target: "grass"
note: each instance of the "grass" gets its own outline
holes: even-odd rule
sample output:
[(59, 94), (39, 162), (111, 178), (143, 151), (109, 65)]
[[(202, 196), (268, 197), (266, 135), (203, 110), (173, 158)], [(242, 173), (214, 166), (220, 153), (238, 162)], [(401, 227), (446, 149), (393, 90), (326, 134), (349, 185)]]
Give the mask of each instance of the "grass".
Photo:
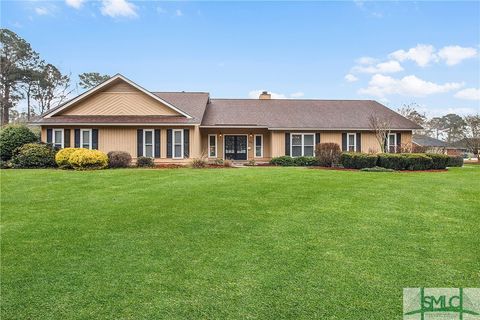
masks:
[(378, 173), (318, 170), (299, 168), (278, 168), (145, 170), (135, 169), (78, 172), (55, 170), (1, 170), (1, 319), (360, 319), (401, 319), (403, 287), (480, 287), (480, 167), (472, 166), (436, 173)]

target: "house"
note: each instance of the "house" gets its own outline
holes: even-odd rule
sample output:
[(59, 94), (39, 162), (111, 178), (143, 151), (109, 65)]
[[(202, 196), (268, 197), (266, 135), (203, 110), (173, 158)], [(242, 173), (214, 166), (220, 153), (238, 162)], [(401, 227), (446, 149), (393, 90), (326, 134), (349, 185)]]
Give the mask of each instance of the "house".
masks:
[(263, 92), (258, 99), (212, 99), (207, 92), (150, 92), (121, 75), (116, 75), (94, 88), (47, 112), (35, 123), (41, 126), (41, 140), (59, 147), (78, 147), (96, 149), (106, 152), (113, 151), (127, 151), (135, 158), (141, 156), (156, 158), (154, 162), (188, 162), (190, 158), (207, 157), (211, 159), (222, 159), (267, 161), (274, 157), (287, 155), (294, 156), (314, 156), (316, 143), (333, 142), (339, 144), (343, 150), (363, 152), (377, 152), (381, 149), (369, 124), (369, 117), (373, 115), (390, 119), (391, 132), (386, 142), (389, 152), (397, 152), (402, 145), (411, 145), (412, 130), (419, 129), (417, 125), (379, 103), (371, 100), (306, 100), (272, 99), (268, 92)]
[(447, 142), (434, 138), (427, 136), (428, 135), (413, 134), (412, 139), (413, 150), (420, 152), (436, 153), (445, 154), (451, 154), (455, 153), (456, 149), (449, 146)]

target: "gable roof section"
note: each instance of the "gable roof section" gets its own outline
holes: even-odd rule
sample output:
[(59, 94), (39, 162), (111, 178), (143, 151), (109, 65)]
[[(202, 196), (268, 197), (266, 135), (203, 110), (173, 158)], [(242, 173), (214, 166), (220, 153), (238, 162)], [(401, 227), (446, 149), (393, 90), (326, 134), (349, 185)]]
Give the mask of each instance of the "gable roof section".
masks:
[(331, 130), (370, 130), (369, 117), (373, 114), (377, 116), (392, 119), (392, 130), (406, 130), (421, 129), (421, 127), (381, 104), (371, 100), (301, 100), (279, 99), (211, 99), (202, 122), (201, 127), (261, 127), (273, 130), (300, 130), (304, 129)]
[(190, 119), (193, 117), (187, 113), (171, 103), (163, 99), (159, 96), (152, 93), (120, 74), (118, 74), (105, 81), (93, 88), (81, 94), (75, 98), (58, 107), (51, 110), (44, 114), (43, 117), (44, 119), (48, 119), (66, 109), (73, 106), (96, 93), (107, 87), (114, 82), (118, 80), (124, 81), (146, 95), (163, 104), (186, 118)]

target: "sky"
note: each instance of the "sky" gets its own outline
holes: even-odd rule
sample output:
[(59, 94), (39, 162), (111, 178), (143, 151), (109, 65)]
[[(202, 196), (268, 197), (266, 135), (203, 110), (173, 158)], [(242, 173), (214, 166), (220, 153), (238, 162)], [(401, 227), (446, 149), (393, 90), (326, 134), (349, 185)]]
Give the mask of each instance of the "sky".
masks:
[(214, 98), (256, 98), (261, 91), (268, 90), (276, 98), (319, 99), (374, 99), (393, 109), (416, 102), (419, 110), (432, 117), (452, 113), (465, 114), (480, 113), (480, 2), (393, 1), (389, 2), (357, 1), (315, 2), (265, 2), (197, 1), (193, 2), (110, 0), (5, 1), (1, 0), (1, 27), (10, 29), (28, 41), (42, 58), (58, 67), (78, 83), (78, 73), (97, 72), (112, 75), (119, 73), (151, 91), (207, 91)]

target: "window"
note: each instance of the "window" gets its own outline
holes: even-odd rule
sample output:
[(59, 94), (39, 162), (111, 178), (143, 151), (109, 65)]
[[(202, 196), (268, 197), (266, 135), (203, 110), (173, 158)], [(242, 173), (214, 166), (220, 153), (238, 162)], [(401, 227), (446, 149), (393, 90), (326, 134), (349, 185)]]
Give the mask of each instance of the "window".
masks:
[(397, 151), (397, 137), (396, 133), (390, 133), (388, 136), (388, 152), (391, 153), (396, 153)]
[(91, 149), (92, 147), (92, 130), (90, 129), (81, 129), (80, 132), (80, 144), (81, 148)]
[(351, 152), (355, 152), (356, 150), (356, 134), (354, 133), (347, 133), (347, 151)]
[(179, 159), (183, 158), (184, 151), (183, 148), (183, 138), (184, 140), (183, 133), (183, 129), (175, 129), (177, 130), (173, 130), (173, 158)]
[(149, 129), (147, 130), (143, 130), (144, 137), (143, 138), (144, 145), (143, 146), (143, 155), (146, 157), (154, 158), (154, 131), (153, 129)]
[(52, 142), (54, 147), (61, 148), (65, 147), (64, 146), (64, 130), (62, 129), (53, 129), (53, 137)]
[(208, 139), (209, 143), (208, 147), (209, 153), (209, 157), (214, 158), (218, 157), (217, 156), (217, 136), (214, 134), (210, 134), (209, 136), (208, 134)]
[(262, 158), (263, 156), (263, 135), (259, 134), (254, 136), (255, 157)]
[(314, 134), (306, 134), (291, 134), (291, 150), (290, 154), (294, 157), (305, 156), (314, 156), (315, 136)]

